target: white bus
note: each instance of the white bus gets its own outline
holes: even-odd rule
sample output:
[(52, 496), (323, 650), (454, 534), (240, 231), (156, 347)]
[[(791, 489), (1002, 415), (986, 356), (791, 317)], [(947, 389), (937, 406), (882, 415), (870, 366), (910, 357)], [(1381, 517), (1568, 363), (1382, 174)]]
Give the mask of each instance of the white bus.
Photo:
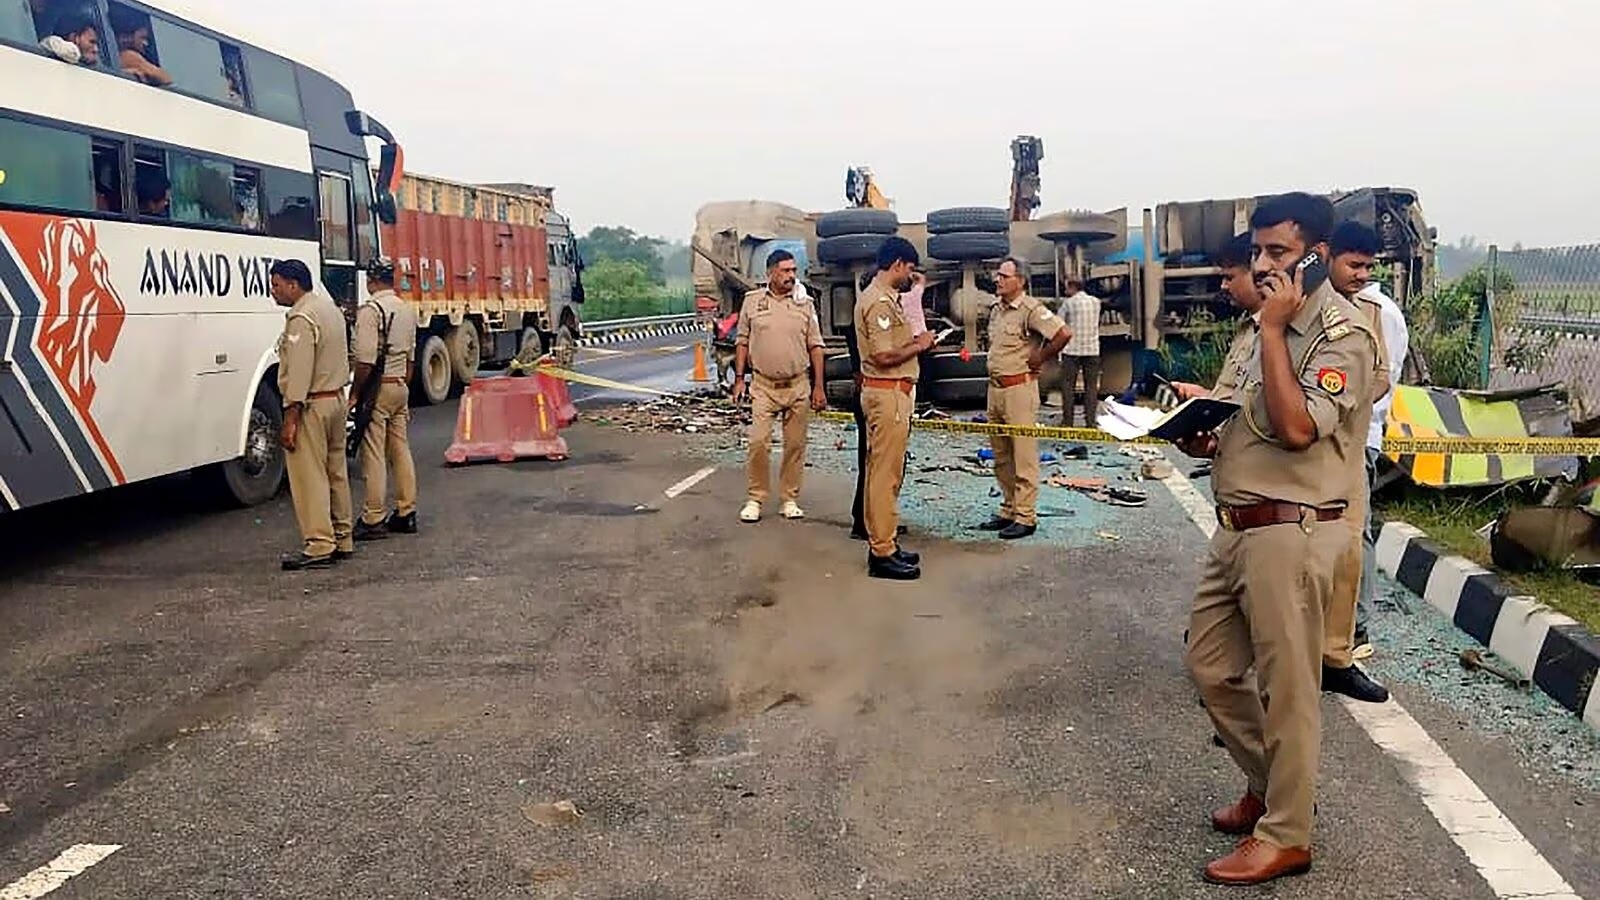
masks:
[[(296, 258), (320, 273), (327, 291), (350, 311), (364, 289), (357, 270), (378, 252), (378, 220), (393, 221), (400, 152), (388, 130), (354, 108), (350, 93), (327, 76), (257, 42), (217, 30), (165, 0), (0, 0), (0, 342), (0, 511), (19, 509), (191, 469), (235, 502), (249, 506), (273, 498), (284, 479), (275, 347), (285, 314), (268, 295), (268, 269), (275, 260)], [(370, 175), (366, 137), (383, 141), (377, 186)]]

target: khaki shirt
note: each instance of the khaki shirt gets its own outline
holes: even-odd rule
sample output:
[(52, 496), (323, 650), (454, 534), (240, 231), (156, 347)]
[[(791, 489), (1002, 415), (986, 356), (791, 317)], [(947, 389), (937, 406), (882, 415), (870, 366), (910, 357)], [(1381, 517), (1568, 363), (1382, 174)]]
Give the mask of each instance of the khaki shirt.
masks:
[(1371, 416), (1371, 389), (1377, 366), (1376, 342), (1360, 312), (1325, 284), (1308, 298), (1286, 332), (1291, 365), (1296, 369), (1307, 409), (1316, 427), (1316, 440), (1302, 452), (1281, 447), (1269, 419), (1262, 372), (1259, 329), (1252, 329), (1250, 354), (1240, 381), (1228, 389), (1227, 398), (1241, 405), (1241, 411), (1220, 429), (1212, 478), (1217, 502), (1226, 505), (1246, 505), (1266, 501), (1282, 501), (1323, 508), (1348, 506), (1355, 488), (1350, 475), (1356, 459), (1364, 457), (1366, 432)]
[(1040, 335), (1045, 343), (1055, 337), (1064, 326), (1063, 320), (1038, 300), (1024, 293), (1009, 303), (998, 299), (989, 309), (989, 328), (988, 371), (991, 376), (1007, 376), (1024, 374), (1030, 371), (1028, 357), (1031, 351), (1043, 344), (1032, 336)]
[(747, 293), (741, 307), (736, 336), (736, 345), (748, 347), (750, 364), (755, 372), (768, 378), (781, 381), (805, 374), (809, 370), (811, 349), (825, 347), (816, 310), (810, 301), (795, 294), (783, 298), (762, 289)]
[(285, 407), (295, 403), (306, 404), (309, 394), (343, 390), (349, 382), (350, 374), (346, 318), (332, 299), (319, 291), (314, 290), (304, 295), (287, 313), (284, 330), (280, 336), (277, 347), (279, 358), (278, 387)]
[(389, 322), (388, 344), (390, 351), (385, 364), (384, 378), (403, 378), (416, 350), (417, 319), (414, 309), (389, 289), (372, 295), (357, 311), (355, 327), (355, 362), (375, 365), (381, 342), (382, 322)]
[(882, 287), (875, 281), (859, 294), (854, 310), (855, 338), (861, 362), (861, 373), (867, 377), (917, 380), (920, 376), (920, 359), (916, 355), (897, 367), (885, 369), (872, 364), (870, 358), (873, 354), (896, 349), (910, 343), (913, 338), (912, 330), (897, 293)]
[(1209, 395), (1214, 399), (1229, 399), (1234, 388), (1244, 379), (1253, 350), (1259, 326), (1255, 316), (1246, 316), (1238, 325), (1238, 329), (1226, 355), (1215, 386)]
[(1382, 320), (1382, 308), (1378, 303), (1358, 294), (1351, 302), (1364, 316), (1375, 338), (1380, 366), (1373, 387), (1373, 402), (1375, 403), (1389, 393), (1391, 388), (1389, 372), (1389, 356), (1383, 335)]

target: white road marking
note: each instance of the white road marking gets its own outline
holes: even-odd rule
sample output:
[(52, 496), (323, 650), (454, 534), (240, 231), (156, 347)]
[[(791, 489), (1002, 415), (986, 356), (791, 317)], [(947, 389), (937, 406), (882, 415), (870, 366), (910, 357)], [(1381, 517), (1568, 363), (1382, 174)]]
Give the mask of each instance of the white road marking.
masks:
[[(1394, 697), (1385, 704), (1369, 704), (1344, 698), (1344, 707), (1369, 736), (1391, 759), (1443, 828), (1500, 899), (1537, 897), (1541, 900), (1583, 900), (1515, 826), (1456, 764)], [(1208, 539), (1218, 528), (1212, 504), (1181, 472), (1176, 472), (1161, 480)]]
[(668, 488), (664, 493), (667, 499), (674, 499), (696, 485), (715, 472), (715, 467), (708, 467), (699, 471)]
[(122, 848), (121, 845), (78, 844), (67, 849), (50, 862), (0, 890), (0, 900), (36, 900), (49, 894), (63, 886), (67, 881), (94, 866)]

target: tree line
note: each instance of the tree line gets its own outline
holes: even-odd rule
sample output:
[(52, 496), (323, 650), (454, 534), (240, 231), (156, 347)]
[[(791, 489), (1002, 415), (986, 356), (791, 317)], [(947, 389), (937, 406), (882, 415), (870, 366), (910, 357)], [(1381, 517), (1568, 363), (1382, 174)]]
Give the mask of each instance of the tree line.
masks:
[(590, 321), (693, 312), (693, 302), (688, 244), (639, 234), (624, 226), (596, 226), (578, 240), (579, 253), (585, 264), (583, 279), (585, 292), (584, 317)]

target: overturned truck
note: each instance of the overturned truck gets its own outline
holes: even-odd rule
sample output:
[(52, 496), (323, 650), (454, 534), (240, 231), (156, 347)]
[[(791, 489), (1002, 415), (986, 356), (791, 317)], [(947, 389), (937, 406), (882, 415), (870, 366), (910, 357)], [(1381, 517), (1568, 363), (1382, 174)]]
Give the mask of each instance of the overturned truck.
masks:
[[(776, 248), (790, 249), (801, 264), (804, 285), (816, 304), (828, 348), (826, 378), (830, 401), (846, 404), (854, 392), (848, 352), (856, 296), (872, 275), (876, 251), (889, 234), (909, 239), (923, 257), (927, 284), (923, 297), (930, 330), (948, 335), (923, 358), (919, 397), (943, 406), (982, 404), (987, 390), (987, 312), (994, 299), (993, 273), (1004, 256), (1027, 260), (1031, 294), (1056, 307), (1070, 278), (1082, 278), (1088, 292), (1103, 300), (1101, 338), (1104, 392), (1124, 394), (1140, 389), (1149, 373), (1164, 368), (1163, 359), (1182, 359), (1196, 336), (1216, 333), (1216, 323), (1237, 315), (1221, 291), (1221, 274), (1214, 259), (1232, 236), (1243, 231), (1260, 197), (1168, 203), (1142, 211), (1142, 223), (1131, 227), (1127, 210), (1058, 212), (1019, 222), (1008, 209), (964, 206), (933, 211), (922, 222), (903, 222), (891, 209), (855, 208), (817, 214), (765, 201), (712, 203), (699, 210), (694, 240), (696, 293), (728, 322), (737, 316), (745, 292), (765, 284), (765, 257)], [(1427, 225), (1415, 192), (1398, 188), (1366, 188), (1328, 194), (1340, 216), (1372, 225), (1382, 239), (1386, 287), (1399, 302), (1432, 288), (1435, 231)], [(1041, 376), (1047, 391), (1059, 380), (1052, 364)]]

